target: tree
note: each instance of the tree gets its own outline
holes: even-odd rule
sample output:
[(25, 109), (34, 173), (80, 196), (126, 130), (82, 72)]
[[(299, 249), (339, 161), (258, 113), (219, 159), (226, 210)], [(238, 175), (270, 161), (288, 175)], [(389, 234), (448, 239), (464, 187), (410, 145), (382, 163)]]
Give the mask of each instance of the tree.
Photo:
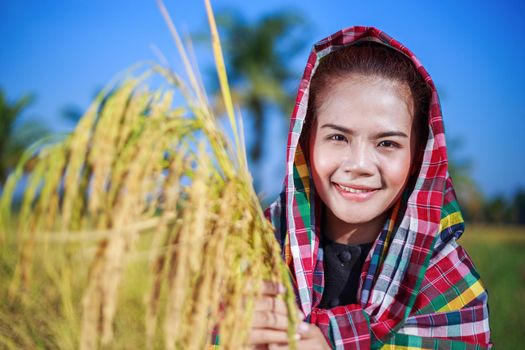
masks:
[(512, 222), (523, 225), (525, 224), (525, 189), (519, 188), (515, 193), (513, 199), (512, 198), (511, 210)]
[(485, 200), (483, 195), (471, 175), (472, 167), (472, 161), (468, 158), (458, 156), (463, 145), (461, 139), (457, 138), (452, 138), (447, 140), (448, 156), (449, 163), (448, 168), (450, 175), (452, 178), (457, 196), (462, 209), (462, 212), (466, 220), (479, 221), (484, 221), (486, 213), (484, 210)]
[(485, 221), (491, 223), (504, 224), (508, 224), (511, 220), (511, 209), (508, 202), (503, 195), (497, 195), (486, 201), (484, 211), (485, 209)]
[(31, 122), (21, 122), (20, 117), (25, 109), (33, 103), (34, 99), (33, 95), (27, 94), (15, 101), (9, 102), (4, 91), (0, 88), (0, 184), (4, 183), (10, 171), (16, 165), (24, 151), (28, 146), (46, 133), (44, 128), (39, 123)]
[(261, 158), (267, 131), (269, 109), (277, 107), (284, 116), (288, 116), (293, 107), (293, 90), (289, 88), (291, 83), (297, 84), (298, 76), (291, 67), (292, 59), (304, 48), (306, 41), (296, 35), (305, 23), (303, 17), (294, 12), (288, 11), (282, 11), (264, 16), (255, 22), (248, 22), (244, 17), (233, 11), (221, 11), (217, 17), (226, 55), (226, 64), (230, 82), (233, 92), (234, 102), (245, 109), (249, 117), (253, 119), (254, 132), (249, 154), (254, 165), (258, 164)]

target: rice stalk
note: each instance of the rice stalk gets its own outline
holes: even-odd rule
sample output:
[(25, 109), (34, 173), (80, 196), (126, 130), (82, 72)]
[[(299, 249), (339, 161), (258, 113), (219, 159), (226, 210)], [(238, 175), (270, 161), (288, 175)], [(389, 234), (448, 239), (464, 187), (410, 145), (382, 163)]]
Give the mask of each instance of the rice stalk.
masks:
[[(0, 203), (0, 223), (9, 228), (0, 238), (4, 246), (0, 262), (8, 267), (2, 270), (0, 296), (9, 296), (10, 303), (0, 308), (0, 325), (8, 324), (10, 318), (16, 318), (18, 326), (8, 327), (0, 338), (0, 345), (7, 347), (25, 347), (99, 349), (141, 348), (202, 349), (212, 344), (212, 333), (217, 332), (223, 349), (238, 349), (244, 346), (253, 313), (253, 306), (263, 280), (281, 281), (286, 287), (285, 299), (290, 311), (290, 343), (294, 346), (295, 313), (294, 294), (270, 223), (266, 221), (251, 182), (251, 176), (247, 167), (242, 121), (235, 116), (211, 5), (206, 1), (214, 52), (224, 103), (234, 136), (234, 146), (217, 124), (217, 115), (209, 104), (197, 73), (193, 72), (185, 49), (163, 4), (159, 0), (159, 6), (173, 36), (190, 80), (189, 84), (170, 68), (156, 64), (105, 89), (88, 109), (72, 134), (64, 140), (29, 150), (24, 160), (37, 153), (36, 163), (24, 182), (23, 162), (6, 182)], [(20, 182), (25, 187), (20, 211), (15, 211), (14, 192)], [(148, 83), (153, 76), (164, 78), (165, 85), (152, 89)], [(182, 97), (185, 103), (175, 106), (176, 97)]]

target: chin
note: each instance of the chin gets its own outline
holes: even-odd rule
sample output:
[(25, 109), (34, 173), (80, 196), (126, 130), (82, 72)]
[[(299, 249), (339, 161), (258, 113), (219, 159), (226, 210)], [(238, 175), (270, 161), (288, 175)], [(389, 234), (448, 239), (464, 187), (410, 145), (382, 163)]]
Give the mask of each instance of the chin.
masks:
[(345, 223), (354, 225), (365, 224), (374, 220), (377, 217), (372, 217), (362, 216), (356, 217), (353, 215), (348, 215), (344, 216), (338, 216), (338, 219)]
[(343, 211), (339, 210), (332, 211), (333, 215), (338, 219), (343, 222), (349, 224), (357, 225), (370, 223), (377, 220), (386, 219), (384, 216), (388, 209), (388, 207), (381, 211), (375, 210), (366, 210), (370, 208), (358, 208), (349, 208)]
[(345, 223), (352, 224), (363, 224), (368, 222), (374, 219), (377, 215), (373, 215), (365, 213), (361, 210), (354, 210), (346, 212), (339, 211), (335, 210), (337, 211), (332, 211), (333, 215), (339, 220)]

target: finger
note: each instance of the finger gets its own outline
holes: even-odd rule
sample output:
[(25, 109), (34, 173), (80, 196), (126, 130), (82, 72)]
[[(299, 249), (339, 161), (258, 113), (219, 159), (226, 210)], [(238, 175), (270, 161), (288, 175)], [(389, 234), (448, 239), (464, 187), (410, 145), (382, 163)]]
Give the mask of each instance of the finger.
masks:
[(287, 350), (289, 349), (289, 345), (287, 344), (269, 344), (267, 347), (268, 350)]
[[(316, 349), (316, 347), (312, 346), (314, 344), (310, 340), (306, 341), (300, 341), (298, 336), (296, 336), (296, 348), (301, 350), (304, 349)], [(273, 344), (268, 344), (267, 349), (270, 350), (289, 350), (289, 344), (285, 343), (271, 343)]]
[(244, 350), (268, 350), (268, 344), (263, 344), (249, 345), (249, 344), (242, 349)]
[[(300, 339), (296, 340), (296, 348), (301, 350), (305, 349), (312, 350), (329, 350), (333, 348), (323, 339), (311, 338), (313, 339)], [(277, 344), (269, 344), (267, 348), (269, 350), (289, 350), (289, 344), (279, 343)]]
[(269, 329), (255, 329), (250, 332), (248, 339), (249, 344), (254, 345), (264, 345), (268, 344), (277, 343), (283, 344), (284, 343), (288, 343), (288, 336), (287, 332)]
[[(269, 344), (267, 347), (268, 350), (287, 350), (289, 349), (289, 345), (287, 344)], [(297, 347), (299, 349), (303, 349), (298, 346)]]
[(285, 288), (284, 287), (281, 283), (269, 281), (263, 281), (262, 285), (262, 289), (261, 291), (262, 295), (269, 296), (276, 296), (285, 292)]
[(257, 299), (254, 306), (254, 311), (266, 311), (268, 310), (278, 314), (284, 315), (288, 315), (288, 310), (285, 302), (281, 299), (273, 297), (264, 296)]
[(279, 314), (269, 311), (256, 311), (254, 315), (252, 322), (252, 328), (265, 328), (277, 330), (288, 330), (288, 317), (284, 315)]
[(329, 349), (331, 348), (328, 345), (325, 340), (321, 339), (311, 338), (313, 339), (299, 340), (297, 343), (297, 349), (322, 350)]
[(301, 322), (297, 327), (297, 333), (300, 337), (300, 339), (310, 339), (316, 337), (320, 329), (316, 326), (306, 322)]
[(258, 345), (254, 345), (250, 346), (244, 350), (268, 350), (268, 345), (266, 344), (256, 344)]

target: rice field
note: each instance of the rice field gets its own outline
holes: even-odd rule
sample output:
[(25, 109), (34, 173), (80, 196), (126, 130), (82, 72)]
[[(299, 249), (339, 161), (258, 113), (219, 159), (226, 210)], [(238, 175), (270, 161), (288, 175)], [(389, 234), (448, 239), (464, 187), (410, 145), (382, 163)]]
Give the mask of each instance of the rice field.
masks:
[[(63, 140), (31, 146), (3, 186), (0, 204), (0, 348), (13, 349), (178, 349), (203, 349), (214, 343), (212, 335), (215, 330), (220, 334), (222, 349), (240, 349), (251, 324), (254, 303), (263, 280), (280, 281), (285, 287), (284, 299), (288, 307), (290, 344), (293, 349), (296, 315), (292, 287), (270, 224), (265, 219), (251, 180), (247, 164), (241, 120), (234, 112), (211, 4), (206, 1), (214, 54), (223, 101), (234, 141), (230, 141), (218, 123), (218, 114), (209, 103), (198, 75), (162, 1), (158, 2), (183, 63), (187, 81), (167, 65), (151, 64), (143, 71), (130, 70), (124, 78), (109, 85), (100, 93), (69, 136)], [(24, 163), (34, 159), (35, 167), (26, 175)], [(23, 197), (18, 204), (15, 194), (22, 185)], [(162, 79), (159, 87), (150, 80), (154, 77)]]
[(295, 331), (294, 297), (271, 225), (265, 218), (253, 188), (243, 149), (232, 147), (219, 128), (210, 107), (188, 95), (188, 105), (173, 107), (173, 88), (186, 89), (182, 84), (166, 90), (150, 90), (141, 79), (128, 79), (96, 100), (68, 139), (29, 152), (36, 152), (36, 166), (28, 175), (20, 208), (16, 209), (15, 190), (22, 177), (23, 161), (5, 183), (0, 201), (0, 298), (0, 349), (128, 349), (132, 348), (203, 349), (212, 343), (213, 329), (218, 328), (223, 349), (239, 349), (244, 342), (253, 312), (253, 304), (263, 280), (281, 281), (287, 289), (286, 298), (290, 313), (290, 335)]
[(490, 323), (492, 334), (492, 339), (495, 349), (523, 349), (525, 341), (525, 324), (522, 317), (525, 312), (525, 227), (467, 225), (465, 233), (459, 241), (467, 250), (481, 275), (489, 294), (489, 301)]

